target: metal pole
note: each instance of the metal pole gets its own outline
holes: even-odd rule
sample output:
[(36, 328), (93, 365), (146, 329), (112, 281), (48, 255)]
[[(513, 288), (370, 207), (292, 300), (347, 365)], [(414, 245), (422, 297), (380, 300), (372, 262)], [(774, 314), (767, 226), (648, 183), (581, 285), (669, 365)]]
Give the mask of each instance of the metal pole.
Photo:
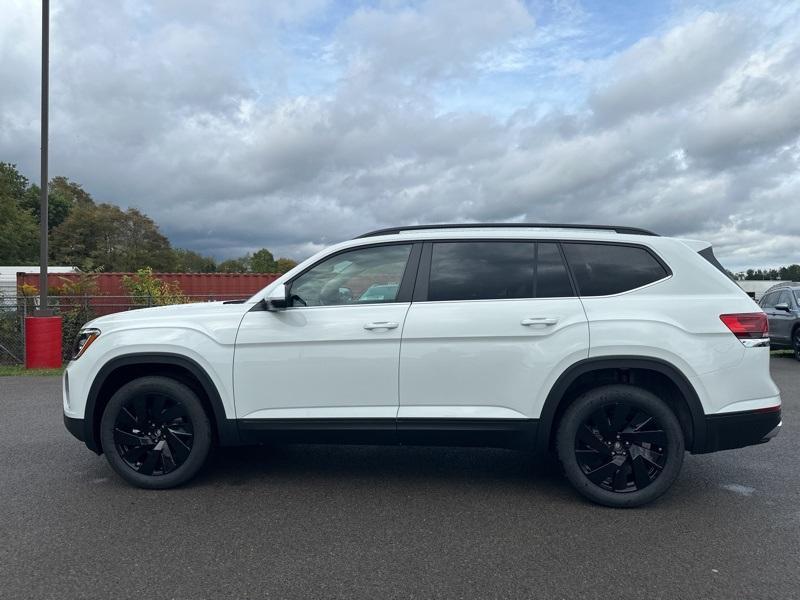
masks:
[(49, 60), (49, 0), (42, 0), (42, 68), (41, 91), (41, 151), (40, 164), (41, 168), (40, 181), (40, 288), (40, 299), (39, 314), (46, 317), (49, 313), (47, 268), (48, 264), (48, 136)]

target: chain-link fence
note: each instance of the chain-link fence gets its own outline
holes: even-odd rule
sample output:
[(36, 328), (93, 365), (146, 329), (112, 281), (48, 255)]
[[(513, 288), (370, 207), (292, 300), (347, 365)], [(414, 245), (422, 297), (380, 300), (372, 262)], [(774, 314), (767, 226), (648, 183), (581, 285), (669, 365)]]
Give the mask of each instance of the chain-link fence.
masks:
[[(68, 361), (72, 343), (81, 327), (87, 322), (99, 316), (125, 311), (150, 307), (159, 303), (158, 299), (148, 296), (120, 296), (89, 295), (85, 296), (50, 296), (48, 300), (49, 308), (62, 318), (62, 348), (64, 359)], [(24, 364), (25, 348), (25, 316), (32, 316), (35, 310), (39, 308), (39, 296), (0, 296), (0, 364)], [(205, 302), (241, 299), (242, 295), (218, 294), (185, 296), (188, 302)]]
[(20, 364), (24, 362), (24, 322), (28, 307), (23, 299), (14, 296), (10, 297), (0, 296), (0, 364)]

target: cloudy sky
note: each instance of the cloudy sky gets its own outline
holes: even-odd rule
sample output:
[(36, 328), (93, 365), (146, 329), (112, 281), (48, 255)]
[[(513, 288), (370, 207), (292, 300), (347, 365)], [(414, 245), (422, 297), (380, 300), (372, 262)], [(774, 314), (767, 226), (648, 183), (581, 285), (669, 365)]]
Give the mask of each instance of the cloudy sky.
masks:
[[(428, 222), (499, 220), (610, 223), (649, 227), (663, 234), (709, 239), (728, 268), (800, 263), (800, 1), (726, 2), (447, 0), (348, 2), (337, 0), (119, 0), (52, 0), (51, 65), (51, 172), (78, 180), (97, 199), (140, 208), (157, 220), (174, 244), (222, 258), (264, 246), (300, 260), (324, 245), (382, 226)], [(39, 2), (4, 0), (0, 26), (0, 161), (14, 162), (34, 181), (38, 180)]]

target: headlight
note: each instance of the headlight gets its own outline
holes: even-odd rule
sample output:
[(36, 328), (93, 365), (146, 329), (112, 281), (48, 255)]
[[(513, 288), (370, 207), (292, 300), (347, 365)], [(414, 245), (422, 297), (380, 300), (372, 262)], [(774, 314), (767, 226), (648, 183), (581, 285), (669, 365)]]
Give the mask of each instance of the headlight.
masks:
[(91, 328), (81, 330), (76, 338), (72, 354), (71, 360), (75, 360), (79, 358), (97, 338), (101, 333), (99, 329)]

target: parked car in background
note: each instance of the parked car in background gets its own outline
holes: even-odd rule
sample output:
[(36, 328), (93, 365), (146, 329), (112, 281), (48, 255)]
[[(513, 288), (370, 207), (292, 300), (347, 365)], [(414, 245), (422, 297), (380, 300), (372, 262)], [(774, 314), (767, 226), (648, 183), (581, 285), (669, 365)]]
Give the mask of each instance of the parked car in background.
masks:
[(771, 346), (775, 349), (789, 349), (793, 350), (795, 358), (800, 361), (800, 284), (785, 284), (772, 289), (761, 298), (760, 305), (768, 317)]
[(98, 318), (85, 326), (63, 378), (65, 426), (92, 450), (105, 454), (112, 468), (133, 486), (165, 489), (188, 481), (201, 467), (212, 444), (233, 445), (278, 441), (492, 446), (557, 453), (569, 481), (584, 497), (615, 508), (641, 505), (662, 495), (679, 475), (685, 452), (704, 453), (762, 443), (777, 435), (781, 425), (781, 398), (769, 372), (769, 343), (766, 314), (721, 269), (708, 242), (669, 238), (629, 227), (565, 225), (487, 224), (400, 227), (370, 233), (334, 246), (311, 257), (244, 302), (211, 303), (143, 309)]

